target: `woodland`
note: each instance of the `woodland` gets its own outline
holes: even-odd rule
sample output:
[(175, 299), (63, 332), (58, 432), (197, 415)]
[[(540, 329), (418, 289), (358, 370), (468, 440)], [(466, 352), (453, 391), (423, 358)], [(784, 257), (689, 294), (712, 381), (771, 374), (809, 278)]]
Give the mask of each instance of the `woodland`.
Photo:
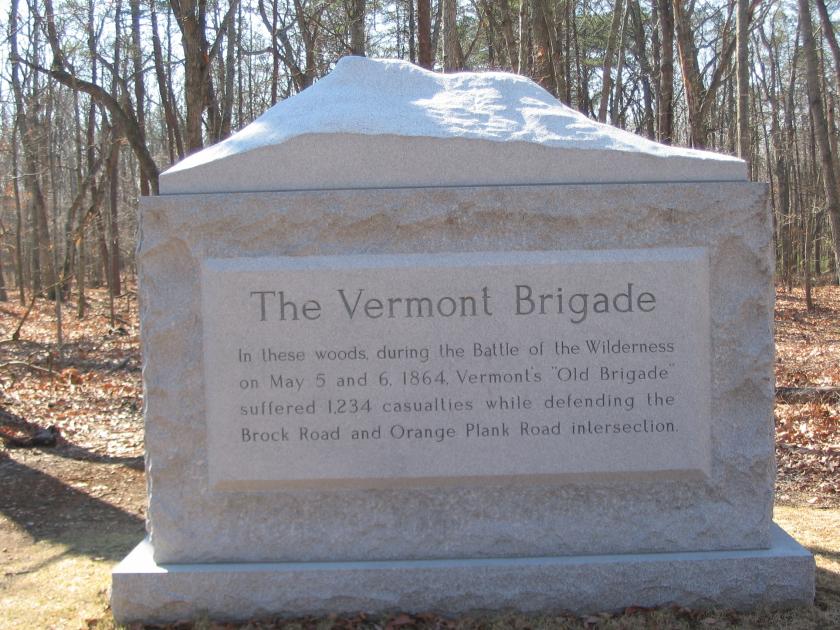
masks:
[[(111, 569), (143, 536), (146, 505), (139, 330), (134, 257), (139, 197), (157, 194), (159, 174), (185, 156), (226, 138), (276, 103), (312, 86), (345, 54), (404, 59), (438, 72), (501, 70), (530, 76), (558, 99), (592, 118), (662, 142), (738, 155), (748, 162), (750, 179), (769, 183), (776, 264), (776, 521), (816, 555), (816, 605), (803, 609), (752, 612), (639, 608), (582, 617), (506, 614), (448, 619), (434, 614), (253, 620), (240, 626), (252, 628), (801, 628), (840, 627), (840, 161), (840, 43), (840, 0), (0, 0), (0, 628), (115, 628), (107, 603)], [(200, 619), (171, 626), (179, 629), (236, 627)]]
[(592, 118), (663, 142), (738, 155), (749, 162), (750, 179), (771, 184), (778, 276), (787, 288), (803, 285), (810, 305), (812, 284), (837, 280), (840, 249), (840, 154), (837, 113), (840, 96), (840, 2), (833, 0), (401, 0), (395, 2), (356, 0), (170, 0), (4, 0), (0, 14), (2, 30), (0, 80), (0, 300), (62, 297), (54, 303), (83, 315), (87, 287), (107, 287), (112, 297), (121, 295), (133, 272), (138, 197), (157, 193), (159, 174), (184, 156), (227, 137), (274, 104), (312, 85), (345, 54), (405, 59), (439, 72), (502, 70), (530, 76), (560, 100)]

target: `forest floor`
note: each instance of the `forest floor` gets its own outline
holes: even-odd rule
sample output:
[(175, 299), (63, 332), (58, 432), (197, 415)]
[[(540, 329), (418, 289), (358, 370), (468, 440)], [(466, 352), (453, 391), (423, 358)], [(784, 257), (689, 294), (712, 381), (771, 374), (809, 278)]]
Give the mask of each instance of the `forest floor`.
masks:
[[(117, 300), (112, 322), (105, 293), (91, 291), (91, 308), (83, 320), (65, 311), (63, 359), (56, 355), (54, 304), (37, 300), (15, 342), (11, 338), (26, 309), (13, 302), (0, 303), (0, 588), (0, 628), (114, 628), (108, 605), (111, 568), (143, 538), (146, 491), (143, 466), (143, 435), (137, 306), (133, 293)], [(677, 608), (629, 609), (621, 614), (537, 616), (510, 613), (445, 619), (434, 614), (313, 618), (251, 622), (249, 628), (559, 628), (705, 628), (709, 627), (790, 628), (840, 627), (840, 400), (829, 397), (790, 404), (777, 402), (775, 413), (778, 467), (775, 520), (817, 556), (817, 593), (814, 607), (743, 614), (725, 610), (697, 611)], [(816, 311), (807, 313), (802, 292), (778, 290), (776, 307), (777, 387), (840, 388), (840, 287), (815, 288)], [(240, 627), (201, 621), (176, 625), (182, 629)], [(56, 435), (46, 429), (58, 429), (55, 446), (34, 446), (32, 442), (50, 442)]]

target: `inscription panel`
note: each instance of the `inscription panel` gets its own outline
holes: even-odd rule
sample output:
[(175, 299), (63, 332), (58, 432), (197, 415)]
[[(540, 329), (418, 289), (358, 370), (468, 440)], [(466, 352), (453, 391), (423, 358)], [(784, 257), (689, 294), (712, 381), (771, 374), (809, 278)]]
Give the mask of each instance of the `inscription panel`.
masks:
[(299, 485), (380, 485), (544, 476), (708, 474), (710, 455), (710, 341), (708, 253), (703, 247), (641, 250), (227, 259), (207, 259), (202, 264), (202, 298), (210, 485), (219, 490), (258, 490)]

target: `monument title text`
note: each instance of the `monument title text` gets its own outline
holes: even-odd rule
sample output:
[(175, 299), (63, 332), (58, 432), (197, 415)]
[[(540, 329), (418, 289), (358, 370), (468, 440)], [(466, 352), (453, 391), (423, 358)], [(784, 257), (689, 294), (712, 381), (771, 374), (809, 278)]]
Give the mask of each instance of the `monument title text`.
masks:
[[(251, 290), (249, 297), (253, 305), (253, 311), (260, 322), (289, 322), (318, 320), (328, 313), (334, 311), (351, 321), (361, 319), (399, 319), (447, 317), (493, 317), (496, 307), (493, 295), (487, 285), (473, 291), (456, 295), (375, 295), (365, 288), (336, 288), (334, 304), (325, 304), (320, 300), (279, 289)], [(652, 313), (657, 307), (657, 298), (653, 292), (639, 289), (629, 281), (624, 289), (612, 292), (583, 292), (565, 293), (561, 286), (546, 292), (527, 284), (515, 284), (510, 288), (513, 298), (513, 316), (553, 315), (566, 317), (571, 323), (580, 324), (592, 315), (636, 313)]]

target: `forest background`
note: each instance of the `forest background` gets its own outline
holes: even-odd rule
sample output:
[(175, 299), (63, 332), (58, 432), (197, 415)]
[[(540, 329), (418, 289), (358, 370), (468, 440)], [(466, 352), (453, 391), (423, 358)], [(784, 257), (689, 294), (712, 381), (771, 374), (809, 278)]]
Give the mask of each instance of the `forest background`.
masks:
[(3, 0), (0, 4), (0, 61), (0, 299), (26, 302), (36, 296), (62, 296), (78, 314), (84, 314), (86, 287), (106, 287), (115, 298), (133, 278), (138, 198), (157, 191), (159, 173), (188, 154), (223, 139), (279, 101), (307, 88), (330, 70), (341, 55), (356, 54), (405, 59), (441, 71), (500, 69), (530, 76), (559, 99), (594, 119), (664, 142), (740, 155), (749, 162), (750, 179), (771, 183), (778, 276), (786, 286), (803, 285), (810, 308), (813, 282), (837, 281), (840, 250), (840, 160), (837, 107), (840, 100), (840, 50), (836, 33), (840, 15), (840, 0), (252, 0), (108, 0)]

